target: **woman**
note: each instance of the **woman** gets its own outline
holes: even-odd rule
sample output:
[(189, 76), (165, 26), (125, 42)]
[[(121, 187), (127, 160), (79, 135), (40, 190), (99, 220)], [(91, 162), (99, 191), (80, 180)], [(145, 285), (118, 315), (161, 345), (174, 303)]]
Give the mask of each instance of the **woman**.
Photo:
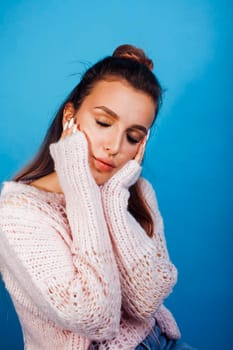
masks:
[(173, 316), (162, 304), (176, 282), (177, 274), (176, 269), (170, 261), (163, 233), (163, 225), (155, 195), (151, 186), (146, 180), (139, 178), (145, 145), (150, 128), (155, 120), (161, 103), (161, 86), (152, 71), (153, 64), (140, 49), (125, 44), (117, 48), (113, 55), (102, 60), (87, 70), (80, 82), (73, 90), (60, 108), (35, 159), (13, 181), (5, 183), (1, 194), (0, 209), (1, 234), (0, 239), (0, 253), (1, 273), (7, 289), (10, 293), (22, 326), (25, 349), (124, 349), (173, 349), (177, 344), (176, 340), (181, 336)]

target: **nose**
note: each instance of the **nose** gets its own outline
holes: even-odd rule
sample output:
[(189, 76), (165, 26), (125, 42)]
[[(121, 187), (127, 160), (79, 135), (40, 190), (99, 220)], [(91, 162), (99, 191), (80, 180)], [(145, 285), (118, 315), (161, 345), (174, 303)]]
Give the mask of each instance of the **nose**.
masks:
[(108, 155), (115, 156), (118, 154), (121, 148), (123, 140), (123, 136), (121, 132), (117, 132), (116, 129), (105, 141), (104, 145), (104, 149), (108, 152)]

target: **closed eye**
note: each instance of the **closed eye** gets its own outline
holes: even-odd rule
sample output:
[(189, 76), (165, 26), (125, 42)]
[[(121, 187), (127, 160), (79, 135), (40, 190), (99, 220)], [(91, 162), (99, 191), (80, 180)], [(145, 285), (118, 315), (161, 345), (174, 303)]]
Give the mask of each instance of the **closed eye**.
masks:
[(96, 119), (96, 123), (101, 126), (104, 127), (109, 127), (112, 125), (106, 122), (104, 122), (97, 120)]
[(130, 135), (127, 135), (127, 139), (129, 143), (134, 144), (136, 144), (140, 142), (142, 140), (140, 139), (135, 138)]

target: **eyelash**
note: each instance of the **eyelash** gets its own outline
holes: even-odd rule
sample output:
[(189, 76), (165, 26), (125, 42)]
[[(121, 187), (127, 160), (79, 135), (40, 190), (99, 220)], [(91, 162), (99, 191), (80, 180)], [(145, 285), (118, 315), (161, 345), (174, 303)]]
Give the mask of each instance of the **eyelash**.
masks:
[(134, 144), (136, 144), (140, 142), (141, 141), (133, 138), (129, 135), (127, 135), (127, 139), (129, 143)]
[(107, 123), (96, 120), (96, 123), (101, 126), (104, 127), (110, 127), (111, 125)]
[[(140, 142), (141, 141), (134, 138), (129, 135), (127, 135), (127, 139), (129, 143), (134, 144), (136, 144)], [(104, 122), (102, 122), (98, 120), (96, 120), (96, 122), (99, 126), (104, 127), (109, 127), (112, 125)]]

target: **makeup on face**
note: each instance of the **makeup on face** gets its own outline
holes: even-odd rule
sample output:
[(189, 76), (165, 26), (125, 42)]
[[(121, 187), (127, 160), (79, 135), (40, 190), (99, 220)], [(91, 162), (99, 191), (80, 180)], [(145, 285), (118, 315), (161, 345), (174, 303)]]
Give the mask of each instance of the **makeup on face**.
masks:
[(154, 118), (155, 107), (151, 98), (144, 93), (135, 89), (121, 81), (101, 81), (96, 83), (90, 94), (87, 96), (75, 114), (76, 120), (80, 126), (80, 130), (86, 134), (89, 147), (89, 158), (92, 174), (98, 184), (103, 184), (130, 160), (134, 159), (140, 147), (140, 144), (145, 142)]
[[(121, 118), (112, 110), (105, 106), (97, 106), (93, 109), (104, 113), (102, 114), (97, 113), (97, 117), (96, 120), (97, 124), (98, 124), (104, 127), (110, 127), (115, 121), (118, 122)], [(127, 133), (127, 137), (130, 143), (138, 143), (147, 135), (149, 130), (144, 126), (142, 125), (134, 124), (126, 129)], [(140, 134), (137, 133), (138, 129), (140, 132)], [(144, 135), (141, 135), (141, 131), (142, 131)], [(136, 135), (133, 134), (136, 132)]]

